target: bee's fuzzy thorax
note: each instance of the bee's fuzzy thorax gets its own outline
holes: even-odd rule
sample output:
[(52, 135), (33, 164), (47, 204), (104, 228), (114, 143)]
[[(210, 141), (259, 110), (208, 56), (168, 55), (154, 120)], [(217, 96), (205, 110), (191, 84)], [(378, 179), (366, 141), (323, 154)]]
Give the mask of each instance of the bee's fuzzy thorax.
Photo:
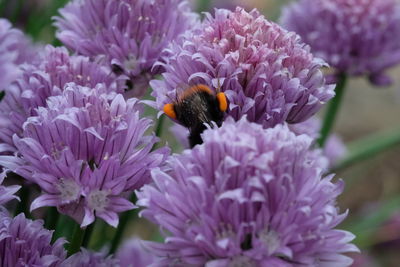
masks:
[(198, 84), (187, 89), (181, 94), (177, 96), (177, 100), (173, 103), (169, 103), (164, 105), (163, 109), (167, 116), (177, 121), (181, 124), (189, 129), (190, 133), (189, 139), (191, 146), (202, 143), (201, 134), (206, 128), (205, 124), (211, 124), (211, 122), (215, 122), (219, 126), (221, 125), (224, 117), (224, 113), (227, 108), (227, 101), (224, 93), (216, 93), (206, 85), (202, 84)]

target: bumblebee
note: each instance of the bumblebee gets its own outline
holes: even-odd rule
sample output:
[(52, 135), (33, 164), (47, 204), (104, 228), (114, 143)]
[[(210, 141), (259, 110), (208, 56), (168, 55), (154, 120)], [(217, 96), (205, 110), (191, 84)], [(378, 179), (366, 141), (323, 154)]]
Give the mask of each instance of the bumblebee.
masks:
[(211, 125), (211, 122), (215, 122), (219, 126), (221, 126), (224, 117), (224, 113), (227, 109), (228, 105), (226, 95), (222, 92), (217, 92), (216, 94), (207, 86), (203, 84), (199, 84), (191, 87), (182, 92), (177, 98), (177, 100), (172, 103), (165, 104), (163, 110), (167, 116), (181, 123), (181, 124), (189, 129), (189, 142), (191, 147), (202, 143), (201, 134), (206, 128), (206, 124)]

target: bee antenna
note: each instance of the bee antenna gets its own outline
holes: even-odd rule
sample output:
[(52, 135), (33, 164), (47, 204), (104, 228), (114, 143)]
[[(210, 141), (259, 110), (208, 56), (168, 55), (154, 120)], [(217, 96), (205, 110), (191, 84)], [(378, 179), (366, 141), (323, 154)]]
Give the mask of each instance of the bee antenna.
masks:
[(166, 95), (168, 99), (172, 102), (174, 102), (174, 100), (170, 97), (172, 96)]
[(221, 91), (221, 87), (220, 80), (221, 79), (217, 78), (217, 85), (216, 92), (219, 93)]
[[(171, 103), (176, 102), (174, 101), (172, 95), (171, 97), (169, 93), (168, 95), (168, 91), (165, 95), (167, 99), (168, 98), (170, 102)], [(175, 99), (176, 97), (177, 93), (176, 95), (175, 93)], [(171, 92), (170, 90), (169, 92)]]

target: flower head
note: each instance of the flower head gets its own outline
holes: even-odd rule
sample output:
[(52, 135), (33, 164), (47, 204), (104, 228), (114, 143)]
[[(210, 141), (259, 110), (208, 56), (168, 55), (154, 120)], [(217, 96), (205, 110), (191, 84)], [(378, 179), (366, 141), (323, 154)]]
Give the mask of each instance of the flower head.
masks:
[[(322, 151), (324, 156), (328, 159), (329, 163), (327, 167), (335, 165), (339, 160), (343, 158), (347, 151), (346, 147), (338, 135), (332, 133), (329, 137)], [(319, 138), (319, 134), (321, 126), (321, 121), (315, 116), (303, 122), (295, 124), (288, 124), (289, 129), (297, 135), (305, 134), (312, 138), (315, 142)], [(179, 124), (174, 123), (170, 128), (170, 131), (185, 150), (190, 147), (188, 138), (189, 134), (189, 130)]]
[(0, 262), (2, 262), (2, 266), (13, 266), (17, 267), (28, 266), (33, 266), (54, 267), (59, 265), (66, 255), (63, 245), (66, 242), (62, 239), (58, 239), (55, 243), (51, 245), (52, 232), (43, 228), (43, 222), (40, 220), (33, 221), (25, 218), (24, 213), (18, 214), (15, 218), (11, 218), (5, 211), (0, 212), (0, 251), (2, 252), (0, 255)]
[(182, 33), (193, 25), (197, 16), (190, 11), (186, 1), (176, 0), (84, 0), (74, 0), (60, 10), (61, 17), (56, 17), (56, 25), (58, 29), (57, 37), (68, 47), (83, 55), (94, 57), (100, 56), (113, 67), (116, 72), (121, 72), (128, 76), (133, 82), (134, 96), (141, 96), (148, 87), (148, 80), (155, 74), (160, 73), (160, 68), (152, 69), (153, 64), (159, 59), (162, 50), (167, 46), (170, 41), (175, 39)]
[(51, 96), (60, 95), (66, 83), (71, 82), (84, 86), (94, 87), (99, 83), (105, 84), (108, 92), (121, 92), (122, 88), (118, 81), (108, 68), (92, 62), (88, 58), (81, 56), (69, 56), (68, 52), (64, 47), (55, 48), (48, 45), (40, 56), (40, 63), (25, 65), (21, 67), (22, 72), (18, 80), (7, 88), (5, 98), (0, 103), (0, 141), (9, 145), (8, 150), (13, 150), (13, 146), (12, 135), (15, 133), (20, 135), (22, 131), (22, 126), (28, 117), (36, 115), (36, 108), (46, 106), (46, 99)]
[(336, 198), (343, 189), (343, 182), (332, 183), (332, 176), (322, 177), (326, 160), (320, 154), (318, 150), (309, 150), (313, 140), (305, 135), (297, 136), (286, 127), (281, 125), (265, 130), (258, 124), (250, 123), (244, 118), (236, 122), (229, 117), (220, 128), (208, 129), (203, 134), (204, 143), (173, 157), (169, 161), (170, 171), (166, 172), (157, 169), (152, 171), (153, 185), (145, 185), (139, 193), (139, 204), (145, 207), (141, 214), (159, 225), (168, 233), (164, 244), (150, 243), (150, 247), (155, 254), (164, 258), (165, 265), (173, 263), (184, 265), (231, 266), (291, 266), (295, 264), (310, 266), (329, 264), (339, 266), (347, 266), (351, 264), (351, 259), (341, 254), (358, 250), (355, 246), (348, 243), (354, 236), (348, 232), (334, 229), (347, 215), (338, 213)]
[(160, 63), (167, 70), (163, 75), (165, 80), (152, 80), (151, 85), (154, 90), (153, 94), (156, 98), (156, 104), (159, 109), (179, 96), (183, 87), (199, 84), (204, 84), (215, 90), (220, 90), (226, 94), (229, 101), (227, 113), (237, 120), (246, 115), (249, 120), (270, 127), (283, 122), (296, 123), (306, 120), (319, 110), (325, 102), (333, 96), (333, 85), (327, 85), (321, 70), (326, 64), (311, 54), (308, 47), (300, 41), (300, 37), (293, 33), (288, 32), (276, 24), (265, 19), (258, 11), (254, 10), (249, 13), (238, 7), (234, 12), (222, 9), (216, 10), (214, 18), (209, 14), (201, 26), (185, 34), (181, 41), (176, 42), (167, 50), (167, 54)]
[(8, 20), (4, 19), (0, 19), (0, 73), (1, 71), (0, 80), (0, 91), (6, 89), (9, 84), (18, 77), (19, 72), (18, 65), (26, 62), (30, 62), (34, 57), (34, 50), (30, 42), (26, 36), (19, 30), (12, 28), (11, 24)]
[(151, 265), (156, 259), (149, 251), (145, 250), (142, 245), (140, 240), (136, 238), (133, 238), (128, 240), (121, 246), (116, 255), (116, 257), (119, 261), (120, 266), (125, 267), (146, 267)]
[(100, 252), (96, 252), (85, 250), (87, 249), (82, 248), (80, 252), (74, 254), (64, 261), (60, 266), (61, 267), (69, 267), (73, 266), (86, 267), (117, 267), (124, 266), (119, 264), (118, 260), (114, 259), (112, 256), (108, 256), (104, 253)]
[(311, 46), (312, 52), (321, 57), (340, 72), (346, 73), (350, 75), (368, 75), (373, 84), (382, 85), (390, 84), (390, 79), (383, 74), (386, 69), (400, 62), (400, 3), (396, 0), (300, 0), (289, 5), (283, 12), (281, 22), (287, 28), (294, 31), (302, 37), (303, 41)]
[(149, 170), (160, 165), (169, 152), (166, 148), (150, 152), (153, 146), (159, 140), (153, 135), (144, 135), (151, 125), (151, 119), (140, 118), (141, 106), (135, 98), (125, 101), (122, 95), (106, 94), (106, 87), (100, 83), (95, 89), (84, 87), (71, 83), (66, 86), (62, 95), (48, 98), (47, 103), (47, 108), (41, 107), (37, 108), (37, 116), (31, 117), (25, 122), (21, 138), (14, 134), (14, 142), (21, 157), (4, 156), (0, 163), (28, 180), (39, 185), (43, 192), (31, 205), (31, 210), (44, 206), (57, 206), (60, 212), (73, 216), (83, 227), (93, 222), (96, 216), (101, 218), (114, 227), (118, 224), (118, 213), (136, 207), (123, 196), (148, 182), (150, 178)]

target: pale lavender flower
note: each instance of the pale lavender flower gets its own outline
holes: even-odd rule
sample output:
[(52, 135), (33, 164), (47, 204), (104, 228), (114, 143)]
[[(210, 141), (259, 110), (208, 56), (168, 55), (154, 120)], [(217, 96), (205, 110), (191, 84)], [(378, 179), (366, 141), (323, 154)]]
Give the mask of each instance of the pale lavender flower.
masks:
[(143, 247), (141, 239), (135, 238), (131, 238), (123, 243), (123, 244), (119, 249), (115, 256), (119, 261), (120, 267), (145, 267), (149, 266), (156, 261), (156, 257)]
[[(347, 150), (345, 145), (339, 136), (335, 134), (331, 134), (322, 150), (324, 156), (328, 159), (330, 168), (334, 165), (346, 155)], [(319, 138), (319, 134), (321, 126), (321, 121), (315, 116), (303, 122), (295, 124), (289, 124), (289, 129), (297, 135), (305, 134), (311, 137), (315, 141)], [(189, 130), (183, 126), (175, 123), (170, 127), (170, 131), (176, 139), (185, 149), (190, 148), (188, 137), (189, 135)]]
[(300, 42), (300, 37), (293, 33), (288, 32), (276, 24), (268, 21), (256, 9), (249, 13), (238, 7), (234, 12), (221, 9), (215, 11), (215, 17), (207, 14), (206, 19), (200, 27), (185, 34), (181, 41), (175, 43), (165, 52), (169, 54), (162, 59), (166, 62), (158, 62), (167, 70), (163, 74), (164, 80), (153, 80), (151, 84), (157, 107), (162, 110), (164, 104), (174, 101), (184, 88), (189, 85), (204, 84), (215, 90), (219, 89), (226, 94), (229, 102), (227, 113), (237, 120), (246, 115), (249, 120), (270, 127), (283, 122), (296, 123), (306, 120), (319, 110), (334, 94), (333, 90), (334, 86), (326, 84), (321, 68), (327, 65), (322, 60), (313, 56), (306, 45)]
[(281, 21), (286, 28), (294, 31), (301, 36), (304, 42), (310, 45), (313, 53), (324, 59), (339, 72), (343, 72), (350, 75), (367, 75), (373, 84), (380, 85), (389, 85), (392, 81), (383, 73), (390, 67), (400, 62), (400, 3), (396, 0), (300, 0), (291, 4), (284, 9)]
[(169, 128), (169, 130), (181, 146), (185, 149), (186, 149), (190, 148), (189, 139), (189, 130), (185, 127), (179, 124), (175, 123)]
[(80, 252), (74, 254), (61, 263), (60, 267), (116, 267), (127, 267), (125, 266), (119, 265), (119, 262), (111, 256), (107, 256), (107, 254), (102, 252), (96, 252), (87, 250), (82, 248)]
[(154, 169), (151, 174), (155, 184), (145, 185), (138, 194), (138, 205), (146, 207), (140, 214), (160, 225), (167, 236), (164, 243), (148, 243), (150, 251), (163, 258), (161, 266), (279, 266), (349, 266), (353, 260), (342, 254), (359, 250), (349, 243), (354, 237), (350, 232), (334, 229), (348, 214), (340, 214), (336, 202), (336, 197), (342, 192), (343, 182), (332, 183), (333, 175), (322, 177), (326, 161), (318, 150), (309, 150), (313, 140), (305, 135), (296, 136), (284, 124), (264, 130), (261, 125), (250, 123), (244, 118), (236, 122), (231, 118), (227, 118), (220, 128), (208, 129), (202, 135), (204, 143), (173, 157), (168, 160), (169, 171)]
[(65, 259), (66, 253), (63, 247), (65, 240), (59, 239), (53, 244), (51, 244), (52, 232), (43, 228), (43, 223), (40, 219), (34, 221), (27, 219), (23, 213), (19, 214), (15, 218), (11, 218), (5, 211), (0, 211), (0, 260), (1, 266), (7, 266), (20, 267), (29, 266), (52, 267), (59, 266), (60, 262)]
[(19, 30), (12, 28), (11, 24), (8, 20), (4, 19), (0, 19), (0, 86), (0, 91), (6, 89), (10, 83), (18, 77), (19, 72), (18, 65), (26, 62), (30, 62), (34, 57), (34, 50), (30, 42), (26, 36)]
[(4, 171), (0, 173), (0, 206), (3, 205), (9, 201), (13, 199), (19, 199), (18, 197), (14, 195), (20, 188), (20, 186), (16, 185), (7, 186), (3, 186), (2, 184), (6, 175), (6, 172)]
[(40, 63), (25, 65), (21, 67), (22, 72), (19, 78), (5, 90), (6, 94), (4, 99), (0, 103), (0, 142), (6, 144), (2, 151), (15, 151), (12, 139), (14, 133), (20, 135), (22, 132), (22, 126), (28, 117), (36, 115), (36, 107), (46, 106), (46, 99), (51, 96), (60, 95), (66, 83), (71, 82), (84, 86), (94, 87), (99, 83), (105, 84), (109, 92), (121, 92), (123, 88), (110, 69), (90, 61), (87, 57), (79, 56), (69, 56), (68, 51), (63, 47), (55, 48), (48, 45), (40, 56)]
[(118, 225), (118, 213), (131, 209), (136, 207), (124, 197), (134, 190), (139, 188), (150, 180), (149, 170), (160, 165), (168, 154), (168, 149), (164, 148), (151, 152), (152, 147), (159, 140), (153, 135), (144, 135), (151, 125), (151, 119), (140, 118), (142, 107), (135, 98), (125, 101), (121, 94), (106, 94), (107, 90), (104, 85), (99, 84), (93, 89), (70, 83), (65, 88), (62, 95), (47, 98), (47, 108), (41, 107), (37, 109), (37, 116), (28, 118), (24, 125), (24, 130), (21, 137), (14, 135), (14, 142), (20, 155), (14, 157), (10, 156), (1, 156), (0, 163), (4, 166), (30, 181), (39, 185), (43, 192), (31, 205), (31, 210), (46, 206), (56, 206), (60, 212), (70, 215), (83, 227), (92, 223), (98, 216), (114, 227)]
[(170, 41), (175, 39), (188, 28), (195, 24), (197, 16), (190, 11), (186, 1), (180, 0), (73, 0), (59, 11), (61, 16), (55, 18), (58, 29), (57, 37), (67, 46), (80, 54), (92, 57), (101, 57), (107, 62), (112, 65), (116, 73), (122, 73), (128, 76), (133, 84), (133, 96), (142, 96), (148, 87), (148, 82), (154, 75), (159, 73), (162, 69), (158, 68), (151, 69), (153, 65), (159, 58), (162, 51)]

